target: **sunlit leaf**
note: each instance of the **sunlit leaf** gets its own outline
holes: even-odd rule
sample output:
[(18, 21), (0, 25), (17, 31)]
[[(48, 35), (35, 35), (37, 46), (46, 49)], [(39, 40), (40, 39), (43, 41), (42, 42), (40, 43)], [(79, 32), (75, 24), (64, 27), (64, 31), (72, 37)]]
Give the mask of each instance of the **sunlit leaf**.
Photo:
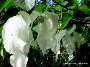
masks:
[(66, 5), (67, 3), (67, 1), (63, 0), (56, 0), (54, 1), (62, 5)]
[(55, 10), (60, 10), (61, 12), (62, 8), (60, 5), (56, 5), (55, 8)]
[(72, 10), (68, 10), (68, 13), (72, 15), (73, 17), (74, 11)]
[(65, 28), (71, 19), (71, 15), (69, 14), (65, 14), (67, 15), (64, 15), (61, 21), (61, 25), (62, 23), (61, 27), (62, 29)]
[(35, 1), (36, 0), (13, 0), (13, 2), (23, 9), (28, 11), (32, 8)]
[(41, 2), (40, 4), (36, 6), (34, 10), (35, 10), (42, 13), (43, 12), (44, 12), (47, 6), (45, 2)]
[(81, 6), (80, 4), (79, 10), (87, 14), (90, 14), (90, 10), (88, 6), (86, 4), (82, 4)]
[(12, 0), (6, 0), (2, 5), (0, 8), (0, 13), (5, 7), (8, 11), (8, 7), (9, 9), (12, 5), (13, 6), (17, 7), (13, 2)]
[(13, 6), (17, 8), (19, 7), (15, 4), (14, 3), (12, 0), (6, 5), (6, 9), (8, 10), (11, 6)]
[(4, 59), (6, 55), (6, 53), (5, 49), (1, 49), (0, 52), (1, 55)]

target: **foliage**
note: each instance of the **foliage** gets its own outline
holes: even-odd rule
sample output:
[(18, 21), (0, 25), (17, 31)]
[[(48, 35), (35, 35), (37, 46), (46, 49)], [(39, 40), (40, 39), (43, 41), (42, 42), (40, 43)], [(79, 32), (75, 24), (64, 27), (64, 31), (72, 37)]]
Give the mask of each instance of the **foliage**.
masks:
[[(1, 0), (0, 3), (0, 67), (6, 67), (8, 65), (11, 67), (9, 59), (10, 58), (10, 54), (7, 53), (4, 47), (2, 36), (2, 28), (4, 24), (9, 18), (18, 14), (18, 12), (22, 10), (25, 11), (30, 14), (31, 19), (32, 18), (30, 27), (31, 25), (33, 36), (35, 41), (35, 45), (34, 46), (30, 46), (28, 55), (29, 61), (28, 59), (27, 67), (31, 67), (29, 66), (36, 67), (61, 67), (59, 66), (65, 67), (69, 67), (67, 66), (74, 67), (86, 67), (90, 66), (90, 61), (89, 63), (90, 55), (90, 21), (90, 9), (89, 4), (90, 2), (87, 0), (83, 0), (80, 2), (77, 0), (53, 0), (53, 5), (51, 4), (50, 6), (51, 1), (47, 0), (43, 0), (38, 2), (38, 3), (34, 2), (34, 0), (18, 0)], [(39, 39), (41, 41), (38, 37), (38, 41), (37, 39), (37, 38), (43, 29), (46, 33), (46, 30), (50, 28), (50, 25), (46, 26), (47, 29), (40, 28), (42, 29), (41, 31), (40, 29), (39, 22), (38, 24), (37, 17), (39, 16), (38, 12), (41, 15), (47, 11), (51, 12), (47, 14), (44, 14), (50, 17), (47, 17), (54, 21), (56, 20), (54, 16), (54, 19), (53, 16), (49, 16), (50, 13), (54, 13), (58, 15), (59, 16), (58, 21), (58, 23), (56, 21), (56, 25), (55, 22), (53, 27), (58, 24), (58, 28), (57, 29), (54, 33), (55, 37), (58, 41), (57, 42), (61, 43), (57, 46), (60, 51), (60, 54), (59, 54), (52, 49), (50, 45), (50, 49), (44, 50), (46, 50), (46, 54), (42, 54), (44, 53), (42, 52), (45, 47), (46, 45), (43, 44), (44, 47), (42, 48), (41, 48), (39, 43), (38, 42)], [(70, 57), (72, 53), (73, 55), (73, 59), (69, 60), (69, 56)], [(48, 32), (47, 36), (48, 35), (47, 37), (52, 36)], [(50, 40), (48, 39), (49, 44), (51, 44)], [(53, 36), (53, 42), (53, 44), (55, 40)], [(35, 3), (37, 3), (34, 6), (33, 5)], [(44, 34), (42, 36), (47, 34), (42, 33)], [(46, 24), (42, 24), (43, 26)], [(45, 35), (44, 37), (41, 37), (44, 39)], [(67, 54), (70, 52), (71, 54)], [(37, 11), (38, 13), (34, 12)], [(32, 5), (31, 3), (31, 1), (32, 1)], [(57, 57), (58, 54), (58, 59)], [(49, 31), (51, 31), (50, 29)], [(82, 34), (82, 38), (81, 36)], [(75, 51), (74, 49), (75, 47)], [(57, 62), (56, 60), (57, 58)], [(54, 31), (54, 28), (53, 29)], [(66, 44), (68, 45), (65, 45)]]

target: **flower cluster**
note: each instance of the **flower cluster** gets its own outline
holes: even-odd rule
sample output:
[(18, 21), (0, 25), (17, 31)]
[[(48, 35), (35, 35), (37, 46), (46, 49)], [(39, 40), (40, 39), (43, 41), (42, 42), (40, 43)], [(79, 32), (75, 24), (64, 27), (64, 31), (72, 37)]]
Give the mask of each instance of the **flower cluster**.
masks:
[(72, 38), (67, 30), (62, 30), (57, 33), (58, 27), (58, 20), (59, 18), (57, 14), (50, 12), (46, 11), (43, 13), (42, 14), (36, 11), (32, 11), (32, 13), (30, 15), (24, 11), (22, 11), (18, 12), (19, 15), (14, 16), (8, 19), (4, 26), (3, 25), (2, 35), (4, 47), (7, 52), (11, 54), (12, 54), (10, 58), (10, 62), (13, 67), (26, 67), (26, 66), (28, 59), (27, 55), (29, 51), (30, 45), (33, 46), (35, 44), (34, 41), (34, 40), (31, 29), (33, 24), (33, 21), (36, 19), (38, 23), (39, 29), (37, 37), (37, 41), (39, 46), (42, 50), (42, 53), (45, 54), (47, 49), (51, 49), (56, 55), (56, 61), (58, 58), (58, 54), (60, 54), (60, 47), (61, 41), (62, 39), (62, 43), (66, 48), (66, 50), (69, 55), (69, 57), (70, 57), (74, 56), (72, 54), (75, 49), (75, 42), (78, 41), (76, 42), (80, 43), (81, 37), (81, 36), (77, 34), (79, 33), (74, 32), (73, 35), (74, 35)]

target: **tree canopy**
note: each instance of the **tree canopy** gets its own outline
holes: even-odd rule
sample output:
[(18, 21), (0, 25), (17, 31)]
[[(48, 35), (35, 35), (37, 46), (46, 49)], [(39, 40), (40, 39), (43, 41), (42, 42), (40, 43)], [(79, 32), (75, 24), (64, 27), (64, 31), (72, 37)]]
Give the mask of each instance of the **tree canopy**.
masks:
[[(13, 40), (10, 40), (9, 34), (10, 31), (8, 31), (10, 28), (11, 32), (13, 30), (13, 34), (18, 35), (14, 37), (17, 37), (21, 39), (25, 41), (23, 42), (30, 44), (30, 45), (25, 48), (21, 53), (23, 52), (27, 54), (28, 60), (27, 65), (25, 66), (30, 67), (30, 66), (35, 67), (61, 67), (59, 66), (66, 67), (68, 66), (73, 67), (89, 67), (90, 65), (90, 60), (89, 62), (90, 56), (90, 36), (89, 32), (90, 28), (90, 5), (89, 7), (90, 1), (88, 0), (1, 0), (0, 3), (0, 67), (5, 67), (7, 66), (12, 67), (10, 63), (10, 57), (13, 57), (17, 55), (14, 55), (15, 52), (11, 52), (7, 50), (10, 47), (4, 46), (10, 41), (10, 42)], [(10, 18), (14, 18), (13, 17), (18, 17), (18, 19), (15, 18), (16, 20), (13, 20), (13, 19), (10, 21)], [(17, 22), (17, 25), (13, 25), (13, 22)], [(11, 45), (16, 45), (17, 40), (15, 41), (14, 39), (15, 44), (13, 44)], [(16, 50), (17, 49), (11, 48), (12, 51)], [(17, 51), (21, 51), (19, 50), (19, 46), (18, 45)], [(23, 19), (20, 18), (19, 15), (22, 16)], [(16, 32), (18, 28), (20, 29), (18, 30), (20, 31)], [(18, 24), (18, 20), (20, 22), (19, 25)], [(27, 26), (24, 26), (25, 22)], [(18, 41), (23, 44), (22, 41)], [(15, 26), (15, 29), (12, 28)], [(10, 24), (9, 25), (9, 20), (10, 22)], [(29, 31), (30, 33), (26, 32)], [(30, 27), (30, 29), (27, 28)], [(22, 47), (21, 45), (20, 49)], [(23, 39), (25, 38), (26, 40)], [(8, 34), (8, 38), (7, 36)], [(32, 38), (32, 42), (31, 40)], [(33, 42), (34, 40), (34, 44)], [(24, 23), (21, 23), (22, 22)], [(35, 45), (32, 45), (33, 44)], [(19, 52), (16, 52), (17, 53)], [(23, 58), (23, 55), (22, 56)]]

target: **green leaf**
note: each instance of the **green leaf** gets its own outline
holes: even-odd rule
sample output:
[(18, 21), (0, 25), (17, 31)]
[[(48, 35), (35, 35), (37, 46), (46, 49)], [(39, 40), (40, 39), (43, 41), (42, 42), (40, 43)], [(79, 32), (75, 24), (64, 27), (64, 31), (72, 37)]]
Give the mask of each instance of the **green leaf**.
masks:
[(43, 12), (44, 12), (47, 6), (45, 2), (41, 2), (40, 4), (35, 7), (35, 10), (42, 13)]
[(56, 5), (55, 8), (55, 10), (60, 10), (61, 12), (62, 8), (60, 5)]
[(2, 31), (3, 27), (2, 25), (0, 28), (0, 35), (2, 35)]
[(15, 4), (16, 4), (21, 8), (28, 11), (32, 8), (35, 1), (36, 0), (13, 0)]
[(67, 1), (61, 0), (55, 0), (56, 2), (62, 5), (66, 5), (67, 3)]
[(2, 50), (1, 48), (0, 53), (3, 58), (3, 49)]
[(37, 32), (38, 34), (39, 30), (39, 26), (37, 25), (32, 28), (35, 32)]
[(62, 29), (65, 28), (71, 19), (71, 15), (70, 14), (66, 14), (65, 17), (64, 15), (61, 21), (62, 25), (61, 26)]
[(73, 17), (74, 11), (72, 10), (68, 10), (68, 13), (72, 15)]
[(0, 52), (3, 48), (4, 50), (4, 45), (2, 43), (1, 45), (2, 39), (0, 39)]
[(3, 2), (5, 4), (2, 4), (0, 8), (0, 13), (9, 3), (10, 2), (12, 1), (10, 0), (5, 0), (7, 1)]
[(90, 17), (89, 16), (84, 18), (86, 19), (83, 21), (90, 21)]
[(1, 7), (6, 1), (7, 0), (3, 0), (1, 1), (0, 2), (0, 9)]
[(6, 7), (7, 11), (11, 6), (13, 6), (17, 8), (18, 8), (18, 6), (14, 4), (15, 3), (11, 0), (7, 5)]
[(70, 9), (74, 9), (76, 6), (76, 4), (74, 3), (71, 4), (67, 7)]
[[(3, 43), (2, 45), (0, 45), (1, 46), (0, 49), (0, 54), (4, 59), (5, 53), (5, 51)], [(0, 41), (2, 41), (1, 38)]]
[[(0, 11), (0, 12), (5, 8), (8, 10), (11, 6), (15, 6), (17, 9), (17, 5), (14, 4), (12, 0), (5, 0), (7, 1), (2, 2), (4, 1), (0, 2), (2, 5), (1, 4)], [(4, 4), (2, 4), (2, 3), (3, 3)]]
[(55, 8), (54, 7), (50, 7), (50, 11), (53, 12), (55, 12)]
[(76, 29), (76, 25), (74, 24), (69, 28), (66, 30), (70, 33), (68, 34), (72, 34), (72, 32)]
[(6, 56), (6, 52), (5, 49), (1, 49), (0, 52), (1, 56), (4, 58)]
[(79, 10), (87, 14), (90, 14), (90, 10), (88, 6), (86, 4), (82, 4), (79, 8)]
[(73, 9), (78, 5), (78, 1), (76, 0), (69, 0), (71, 1), (67, 1), (69, 2), (66, 6), (71, 9)]
[(62, 5), (66, 5), (67, 3), (67, 1), (62, 1), (61, 3)]

